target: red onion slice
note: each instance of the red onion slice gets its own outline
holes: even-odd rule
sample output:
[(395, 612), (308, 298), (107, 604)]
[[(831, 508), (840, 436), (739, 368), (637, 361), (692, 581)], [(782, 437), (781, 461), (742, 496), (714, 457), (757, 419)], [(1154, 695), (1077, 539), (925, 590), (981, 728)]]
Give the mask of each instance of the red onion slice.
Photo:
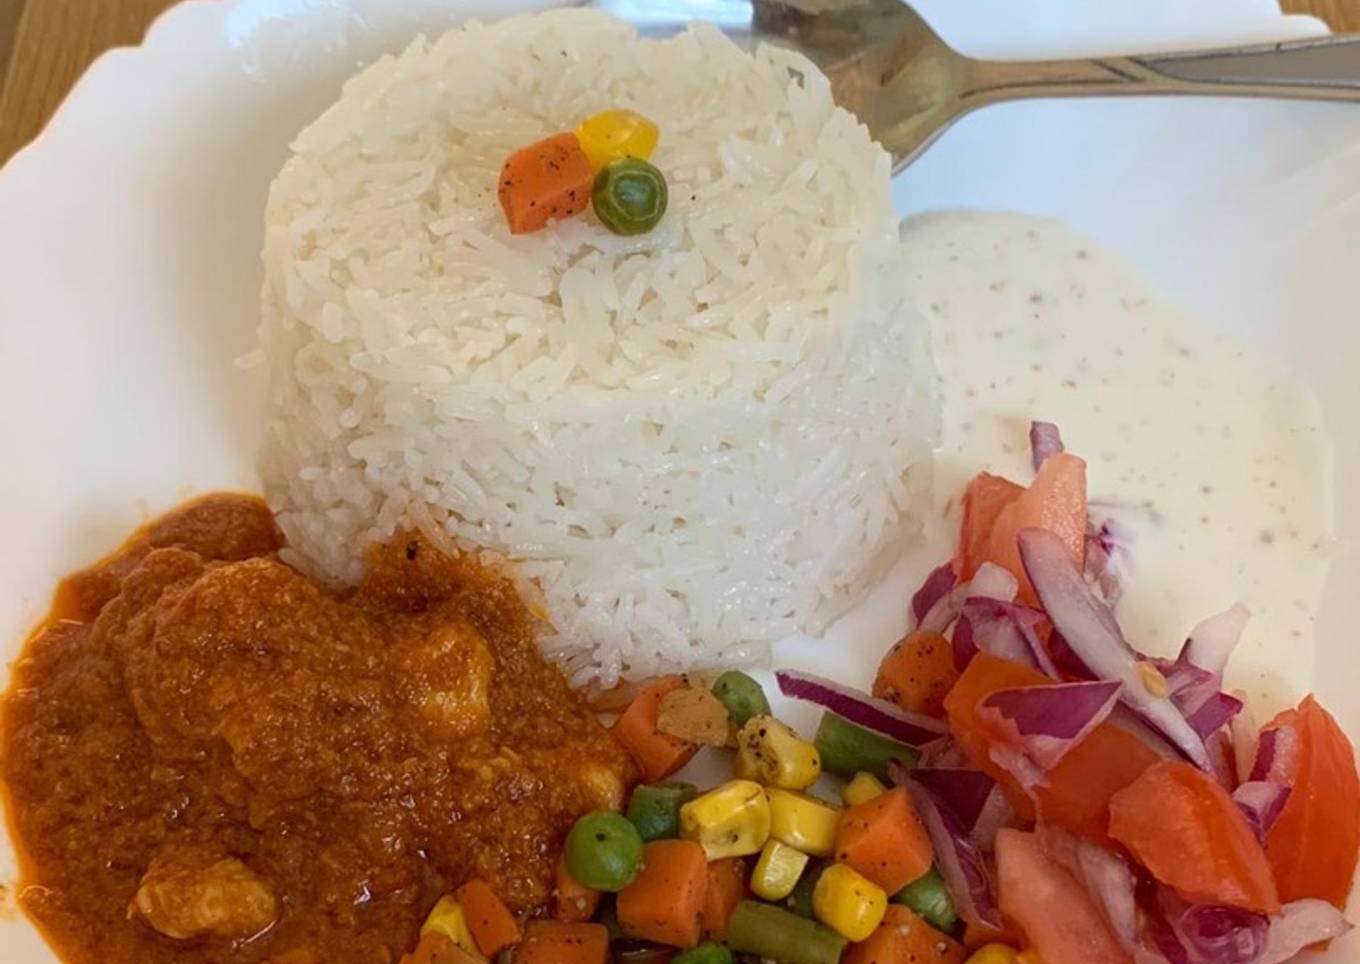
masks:
[(1177, 661), (1187, 663), (1212, 674), (1220, 680), (1232, 652), (1239, 641), (1251, 615), (1250, 611), (1240, 602), (1226, 611), (1207, 618), (1197, 625), (1186, 640)]
[(981, 852), (952, 810), (944, 804), (934, 792), (908, 776), (904, 781), (933, 845), (937, 865), (958, 911), (964, 920), (976, 925), (996, 929), (1002, 925), (992, 880)]
[(1133, 543), (1133, 535), (1127, 527), (1113, 518), (1102, 520), (1097, 526), (1094, 520), (1089, 520), (1085, 540), (1085, 556), (1083, 574), (1089, 584), (1093, 586), (1107, 604), (1114, 605), (1122, 596)]
[(1119, 698), (1121, 684), (1113, 681), (1091, 681), (998, 690), (983, 699), (978, 709), (979, 718), (990, 721), (1008, 735), (1012, 748), (1019, 750), (1027, 760), (1046, 773), (1054, 768), (1072, 748), (1108, 717)]
[(953, 589), (957, 580), (951, 563), (945, 563), (932, 571), (911, 598), (911, 612), (915, 625), (919, 627), (926, 615), (938, 601)]
[(1255, 964), (1267, 947), (1270, 923), (1265, 915), (1233, 907), (1219, 906), (1190, 906), (1171, 918), (1172, 925), (1193, 960), (1205, 964)]
[(981, 771), (965, 767), (944, 767), (914, 768), (909, 771), (902, 767), (889, 766), (889, 774), (895, 784), (903, 786), (906, 779), (915, 779), (932, 792), (958, 818), (961, 828), (966, 832), (970, 832), (976, 824), (995, 786), (995, 781)]
[(1243, 707), (1243, 701), (1226, 693), (1214, 692), (1197, 709), (1187, 714), (1187, 721), (1201, 738), (1207, 740), (1211, 735), (1216, 733), (1231, 721)]
[(1256, 835), (1262, 842), (1281, 812), (1290, 795), (1290, 788), (1284, 784), (1264, 780), (1243, 782), (1232, 794), (1234, 801), (1243, 812)]
[(1009, 602), (1014, 599), (1018, 590), (1018, 580), (1008, 569), (991, 562), (984, 562), (978, 569), (970, 582), (967, 598), (986, 598)]
[(937, 739), (948, 732), (944, 722), (926, 716), (908, 713), (891, 703), (873, 697), (819, 676), (787, 670), (776, 670), (775, 676), (782, 694), (788, 697), (814, 703), (860, 726), (911, 746), (919, 746)]
[(1298, 733), (1291, 725), (1264, 728), (1259, 734), (1255, 761), (1248, 775), (1249, 781), (1268, 781), (1291, 785), (1298, 770), (1297, 760), (1300, 749)]
[(1050, 456), (1064, 452), (1064, 446), (1059, 429), (1055, 424), (1049, 422), (1035, 421), (1030, 424), (1029, 437), (1034, 471), (1037, 473), (1046, 459)]
[(964, 603), (955, 631), (954, 648), (956, 665), (961, 661), (964, 667), (977, 650), (1040, 670), (1053, 679), (1061, 678), (1058, 671), (1037, 633), (1037, 627), (1045, 621), (1045, 615), (1037, 609), (993, 598), (971, 597)]
[(1306, 947), (1342, 936), (1352, 928), (1339, 910), (1325, 901), (1317, 899), (1303, 899), (1284, 905), (1280, 913), (1271, 919), (1265, 950), (1254, 964), (1281, 964), (1292, 959)]
[(1145, 684), (1136, 659), (1108, 607), (1093, 592), (1069, 557), (1061, 540), (1054, 534), (1040, 528), (1025, 528), (1019, 534), (1019, 545), (1023, 564), (1051, 621), (1078, 657), (1099, 678), (1122, 683), (1121, 699), (1161, 732), (1191, 761), (1206, 771), (1212, 768), (1202, 739), (1168, 697), (1154, 694)]

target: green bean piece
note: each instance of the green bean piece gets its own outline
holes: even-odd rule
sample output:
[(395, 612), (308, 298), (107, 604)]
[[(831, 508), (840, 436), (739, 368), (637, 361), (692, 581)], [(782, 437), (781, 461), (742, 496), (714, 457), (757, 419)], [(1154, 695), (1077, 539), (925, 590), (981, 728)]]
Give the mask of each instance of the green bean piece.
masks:
[(732, 722), (738, 728), (743, 727), (753, 716), (770, 714), (770, 706), (762, 688), (752, 677), (738, 670), (729, 670), (719, 676), (712, 687), (712, 692), (725, 707)]
[(627, 818), (634, 826), (644, 842), (674, 838), (679, 835), (679, 812), (681, 807), (696, 796), (697, 790), (694, 785), (682, 782), (666, 782), (652, 785), (639, 785), (633, 792), (627, 811)]
[(828, 928), (775, 906), (748, 900), (739, 903), (730, 920), (726, 944), (733, 950), (747, 952), (788, 964), (837, 964), (847, 943), (845, 939)]
[(612, 942), (622, 942), (637, 943), (630, 940), (619, 922), (617, 912), (616, 899), (614, 894), (602, 894), (597, 913), (597, 922), (606, 927)]
[(696, 947), (683, 951), (671, 960), (671, 964), (733, 964), (734, 960), (732, 952), (722, 945), (711, 942), (706, 942)]
[(789, 910), (799, 916), (810, 920), (814, 918), (812, 898), (816, 885), (822, 873), (830, 865), (828, 861), (818, 859), (810, 862), (801, 875), (794, 888), (782, 903)]
[(567, 836), (564, 851), (567, 868), (573, 878), (585, 887), (606, 892), (617, 892), (632, 882), (640, 870), (643, 858), (643, 842), (635, 826), (623, 814), (602, 810), (592, 812), (578, 819)]
[(821, 719), (814, 742), (821, 757), (823, 770), (851, 779), (857, 771), (867, 771), (885, 782), (889, 779), (887, 770), (889, 761), (896, 759), (909, 768), (915, 764), (920, 754), (915, 749), (857, 725), (831, 712), (825, 712)]
[(950, 894), (941, 875), (933, 865), (927, 873), (907, 886), (892, 897), (893, 902), (904, 905), (937, 929), (950, 934), (957, 928), (958, 918)]
[(613, 233), (626, 236), (641, 234), (651, 230), (659, 223), (666, 210), (668, 199), (667, 183), (660, 170), (648, 162), (637, 158), (625, 157), (613, 161), (600, 170), (594, 182), (592, 197), (594, 211), (605, 227)]

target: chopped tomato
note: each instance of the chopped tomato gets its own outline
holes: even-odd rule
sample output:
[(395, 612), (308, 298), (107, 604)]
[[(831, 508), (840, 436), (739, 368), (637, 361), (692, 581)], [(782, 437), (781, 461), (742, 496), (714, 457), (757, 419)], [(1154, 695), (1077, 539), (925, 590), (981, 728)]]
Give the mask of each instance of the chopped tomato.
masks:
[(1283, 902), (1320, 897), (1343, 910), (1353, 883), (1360, 846), (1360, 780), (1357, 776), (1354, 747), (1331, 715), (1310, 694), (1295, 711), (1285, 711), (1266, 727), (1290, 726), (1296, 732), (1298, 750), (1290, 779), (1291, 792), (1280, 814), (1267, 835), (1266, 850)]
[(997, 690), (1052, 683), (1046, 676), (1031, 668), (981, 653), (975, 656), (944, 702), (953, 737), (973, 764), (996, 780), (1014, 809), (1024, 820), (1034, 820), (1037, 810), (1045, 822), (1102, 843), (1108, 840), (1108, 806), (1110, 798), (1162, 759), (1138, 737), (1110, 722), (1104, 722), (1073, 748), (1050, 773), (1048, 785), (1034, 788), (1033, 799), (1008, 772), (991, 760), (989, 748), (1007, 737), (980, 719), (976, 709), (984, 698)]
[(971, 579), (980, 565), (987, 560), (992, 531), (1001, 512), (1025, 492), (1023, 487), (1002, 477), (983, 472), (977, 475), (969, 484), (963, 497), (962, 519), (959, 545), (954, 565), (955, 573), (961, 581)]
[(1130, 851), (1153, 875), (1193, 903), (1226, 905), (1273, 914), (1281, 908), (1279, 894), (1264, 850), (1243, 814), (1226, 790), (1212, 777), (1192, 765), (1178, 761), (1163, 761), (1145, 771), (1136, 781), (1115, 795), (1110, 802), (1110, 834)]
[(1037, 598), (1022, 564), (1018, 544), (1018, 533), (1026, 527), (1039, 527), (1054, 533), (1062, 540), (1069, 554), (1079, 568), (1084, 564), (1087, 516), (1085, 465), (1083, 460), (1067, 453), (1056, 453), (1045, 460), (1030, 487), (998, 514), (991, 530), (986, 556), (988, 560), (1009, 570), (1019, 581), (1018, 600), (1032, 604)]
[(1007, 828), (998, 833), (996, 843), (999, 906), (1005, 916), (1023, 931), (1029, 944), (1047, 964), (1129, 964), (1131, 959), (1121, 946), (1083, 885), (1047, 856), (1035, 834)]

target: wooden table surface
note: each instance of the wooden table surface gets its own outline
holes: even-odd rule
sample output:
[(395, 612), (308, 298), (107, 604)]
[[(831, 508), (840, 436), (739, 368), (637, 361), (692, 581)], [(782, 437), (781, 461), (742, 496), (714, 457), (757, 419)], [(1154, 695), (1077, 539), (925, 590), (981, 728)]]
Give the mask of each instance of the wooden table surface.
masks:
[[(171, 5), (175, 0), (0, 0), (0, 164), (35, 136), (90, 61), (108, 47), (137, 43), (154, 17)], [(1360, 31), (1360, 0), (1283, 0), (1283, 5), (1289, 12), (1312, 13), (1324, 18), (1336, 32)]]

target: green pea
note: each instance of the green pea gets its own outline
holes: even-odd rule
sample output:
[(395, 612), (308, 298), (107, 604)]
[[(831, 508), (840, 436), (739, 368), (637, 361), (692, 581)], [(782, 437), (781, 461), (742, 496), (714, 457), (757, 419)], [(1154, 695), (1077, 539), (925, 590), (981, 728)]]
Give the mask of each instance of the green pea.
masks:
[(933, 866), (928, 872), (892, 897), (893, 902), (903, 904), (940, 931), (950, 934), (957, 927), (958, 919), (950, 894), (937, 868)]
[(573, 878), (584, 886), (598, 891), (617, 892), (633, 881), (641, 867), (643, 859), (643, 841), (632, 823), (621, 814), (610, 811), (595, 811), (578, 819), (567, 836), (564, 851), (567, 868)]
[(645, 233), (655, 227), (664, 215), (668, 201), (668, 190), (664, 176), (655, 166), (641, 159), (627, 157), (614, 160), (599, 171), (594, 183), (592, 197), (594, 211), (601, 222), (613, 233), (626, 236)]
[(670, 960), (672, 964), (733, 964), (734, 959), (731, 951), (722, 945), (711, 942), (706, 942), (696, 947), (682, 952)]
[(733, 724), (740, 728), (753, 716), (770, 714), (770, 706), (761, 686), (752, 677), (738, 670), (729, 670), (719, 676), (712, 687), (712, 693), (725, 707)]
[(681, 782), (667, 782), (653, 785), (640, 785), (633, 792), (627, 811), (627, 818), (636, 828), (643, 841), (648, 842), (656, 840), (676, 838), (679, 834), (679, 812), (681, 807), (696, 796), (697, 791), (694, 785)]

